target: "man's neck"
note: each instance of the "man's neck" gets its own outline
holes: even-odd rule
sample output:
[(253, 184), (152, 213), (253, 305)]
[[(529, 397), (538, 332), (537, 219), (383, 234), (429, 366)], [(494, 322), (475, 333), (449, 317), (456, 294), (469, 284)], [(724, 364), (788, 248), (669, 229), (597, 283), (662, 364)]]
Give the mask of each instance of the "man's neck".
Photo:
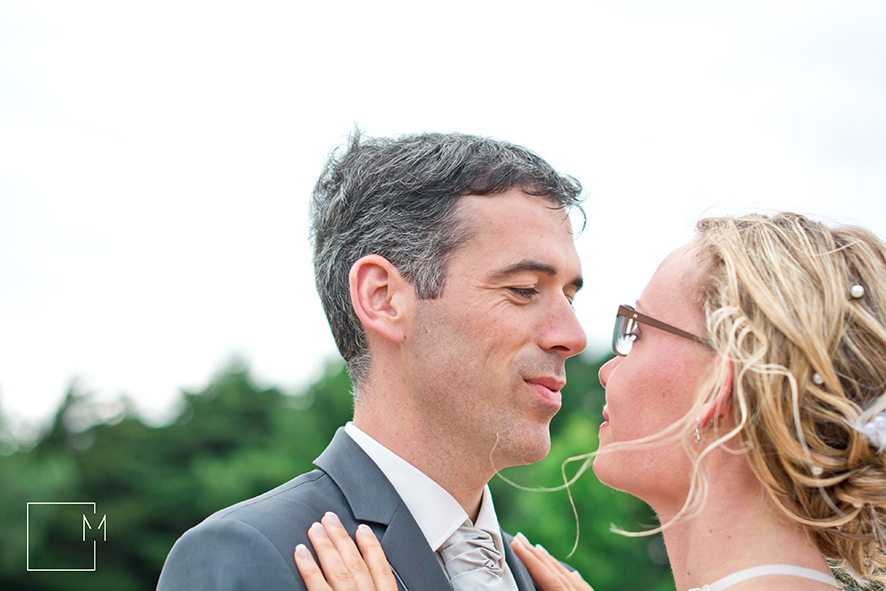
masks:
[(387, 412), (369, 412), (364, 408), (355, 409), (353, 424), (376, 441), (435, 481), (461, 505), (472, 521), (476, 520), (485, 486), (494, 473), (491, 469), (486, 471), (478, 470), (476, 459), (459, 449), (455, 442), (441, 441), (416, 422), (402, 420), (409, 413)]

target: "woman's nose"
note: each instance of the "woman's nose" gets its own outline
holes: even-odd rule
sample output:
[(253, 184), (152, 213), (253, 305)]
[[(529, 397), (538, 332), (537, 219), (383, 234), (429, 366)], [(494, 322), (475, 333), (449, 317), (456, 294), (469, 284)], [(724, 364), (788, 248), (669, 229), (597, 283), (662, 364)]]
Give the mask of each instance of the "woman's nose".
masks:
[(609, 377), (616, 366), (620, 361), (621, 357), (616, 356), (605, 363), (600, 369), (598, 373), (598, 377), (601, 384), (606, 389)]

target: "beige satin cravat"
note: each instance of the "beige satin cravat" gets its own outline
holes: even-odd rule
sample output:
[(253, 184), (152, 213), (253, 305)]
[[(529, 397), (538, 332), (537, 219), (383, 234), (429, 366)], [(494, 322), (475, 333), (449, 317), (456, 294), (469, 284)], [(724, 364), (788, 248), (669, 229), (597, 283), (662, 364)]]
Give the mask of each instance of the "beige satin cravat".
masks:
[(503, 556), (495, 547), (491, 534), (483, 530), (472, 527), (467, 522), (454, 532), (450, 538), (440, 547), (439, 551), (454, 591), (493, 590), (503, 589)]

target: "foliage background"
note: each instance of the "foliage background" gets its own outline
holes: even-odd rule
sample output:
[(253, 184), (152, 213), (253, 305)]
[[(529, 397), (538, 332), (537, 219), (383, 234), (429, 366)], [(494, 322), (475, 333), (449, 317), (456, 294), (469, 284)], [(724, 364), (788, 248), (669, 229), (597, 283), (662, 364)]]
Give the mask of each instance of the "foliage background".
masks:
[[(199, 392), (183, 392), (180, 412), (172, 423), (157, 427), (146, 425), (122, 400), (113, 414), (73, 383), (51, 425), (34, 445), (24, 450), (10, 439), (0, 417), (0, 440), (5, 447), (0, 466), (0, 589), (121, 591), (154, 589), (164, 558), (174, 542), (184, 532), (218, 509), (261, 493), (309, 469), (336, 429), (352, 416), (351, 384), (341, 362), (330, 363), (324, 376), (306, 390), (294, 395), (256, 385), (244, 363), (233, 362)], [(572, 487), (581, 534), (577, 551), (569, 560), (598, 591), (629, 589), (668, 591), (674, 589), (660, 537), (629, 539), (610, 533), (610, 523), (635, 530), (656, 523), (646, 504), (601, 485), (589, 471)], [(527, 487), (554, 487), (562, 483), (561, 464), (567, 458), (595, 450), (603, 395), (596, 376), (601, 360), (579, 357), (569, 359), (563, 408), (552, 424), (553, 448), (547, 460), (531, 466), (507, 469), (502, 475)], [(503, 529), (523, 533), (559, 557), (568, 555), (576, 535), (576, 521), (565, 492), (526, 492), (496, 478), (491, 483)], [(26, 570), (26, 534), (31, 555), (50, 561), (92, 564), (90, 544), (64, 545), (59, 540), (81, 540), (81, 524), (47, 518), (26, 524), (27, 502), (95, 501), (98, 516), (107, 515), (107, 541), (98, 541), (96, 572), (35, 572)]]

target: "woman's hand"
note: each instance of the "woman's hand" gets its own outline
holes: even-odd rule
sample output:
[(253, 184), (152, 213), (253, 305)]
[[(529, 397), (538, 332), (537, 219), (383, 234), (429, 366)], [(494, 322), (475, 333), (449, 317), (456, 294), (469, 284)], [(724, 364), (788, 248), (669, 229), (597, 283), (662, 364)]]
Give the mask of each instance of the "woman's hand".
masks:
[(321, 566), (317, 565), (307, 547), (301, 543), (295, 548), (294, 559), (300, 573), (309, 591), (397, 591), (397, 584), (392, 571), (379, 542), (370, 528), (366, 525), (360, 525), (355, 536), (356, 546), (334, 513), (328, 512), (319, 523), (314, 523), (308, 531), (308, 537), (318, 557)]
[(517, 533), (510, 546), (522, 561), (535, 582), (542, 591), (593, 591), (577, 571), (570, 571), (554, 558), (541, 546), (532, 546), (523, 534)]

